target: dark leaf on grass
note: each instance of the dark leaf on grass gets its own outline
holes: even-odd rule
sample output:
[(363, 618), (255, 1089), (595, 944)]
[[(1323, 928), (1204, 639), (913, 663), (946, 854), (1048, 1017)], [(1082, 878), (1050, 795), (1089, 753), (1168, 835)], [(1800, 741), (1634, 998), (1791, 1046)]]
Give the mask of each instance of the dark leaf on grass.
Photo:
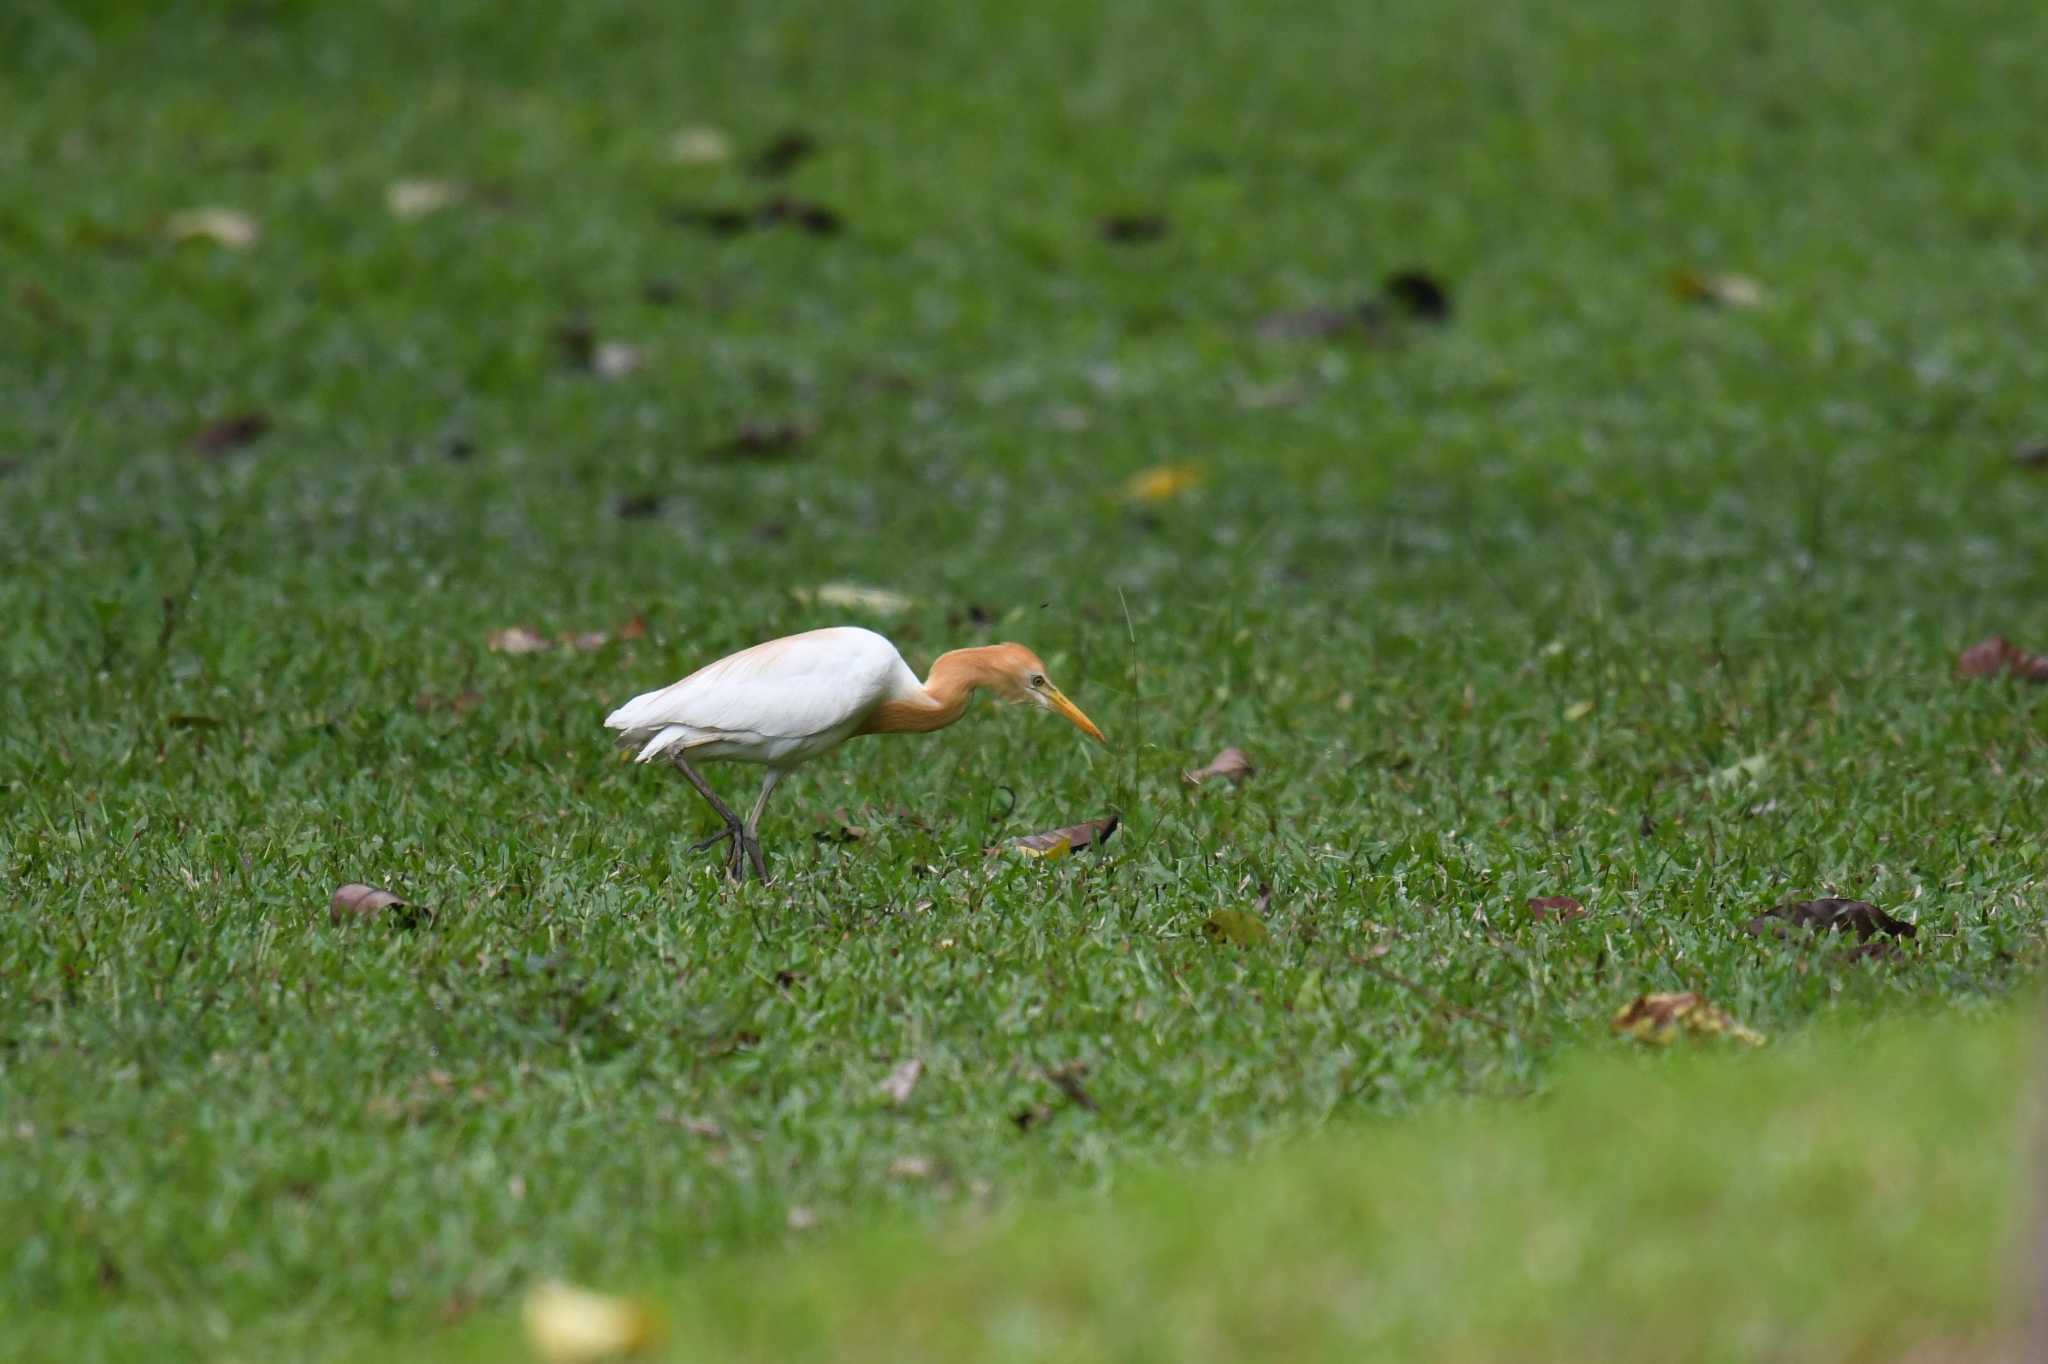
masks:
[(725, 237), (735, 236), (753, 229), (757, 224), (757, 215), (745, 209), (724, 207), (712, 208), (685, 207), (671, 211), (671, 220), (681, 226), (698, 228), (714, 236)]
[(202, 455), (218, 456), (254, 443), (271, 429), (271, 418), (264, 412), (252, 410), (232, 415), (207, 424), (194, 435), (191, 442), (192, 448)]
[(1056, 857), (1104, 842), (1119, 828), (1120, 817), (1114, 813), (1106, 818), (1087, 821), (1076, 825), (1012, 839), (1006, 846), (1011, 850), (1038, 857)]
[(1578, 900), (1568, 896), (1553, 895), (1528, 898), (1525, 905), (1532, 919), (1541, 922), (1554, 918), (1558, 923), (1567, 923), (1586, 917), (1588, 912)]
[(811, 430), (801, 422), (787, 420), (772, 422), (746, 421), (730, 439), (711, 448), (709, 453), (717, 458), (766, 460), (787, 457), (796, 452), (810, 436)]
[(779, 196), (764, 202), (756, 216), (763, 225), (791, 225), (814, 235), (835, 235), (842, 229), (843, 221), (835, 210), (816, 202), (790, 197)]
[(762, 178), (776, 179), (784, 177), (803, 161), (816, 154), (818, 147), (815, 137), (801, 129), (791, 128), (778, 133), (753, 156), (748, 164), (751, 173)]
[(1082, 1083), (1088, 1071), (1087, 1062), (1077, 1059), (1045, 1070), (1046, 1078), (1056, 1086), (1069, 1101), (1090, 1112), (1097, 1111), (1097, 1105)]
[(764, 521), (752, 527), (749, 534), (755, 539), (767, 543), (779, 542), (787, 538), (788, 530), (786, 523), (775, 521)]
[(1993, 635), (1965, 649), (1959, 655), (1956, 666), (1957, 675), (1963, 677), (1988, 677), (2006, 674), (2033, 682), (2048, 682), (2048, 657), (2027, 652), (2014, 645), (2001, 635)]
[(1729, 1038), (1751, 1046), (1762, 1045), (1766, 1039), (1696, 993), (1682, 992), (1640, 995), (1617, 1011), (1610, 1022), (1612, 1031), (1655, 1045), (1668, 1045), (1681, 1036)]
[(1852, 930), (1862, 941), (1879, 934), (1891, 937), (1911, 937), (1917, 935), (1917, 925), (1895, 918), (1872, 904), (1857, 900), (1830, 897), (1781, 904), (1751, 919), (1745, 929), (1753, 936), (1786, 937), (1794, 926), (1818, 932)]
[(1260, 320), (1256, 327), (1259, 336), (1271, 340), (1316, 340), (1357, 339), (1375, 342), (1388, 339), (1388, 319), (1384, 307), (1374, 299), (1348, 307), (1340, 308), (1319, 307), (1275, 313)]
[(595, 367), (597, 352), (597, 336), (594, 328), (586, 319), (572, 318), (556, 324), (551, 333), (560, 361), (568, 368), (590, 372)]
[(476, 454), (476, 444), (466, 436), (456, 435), (448, 438), (442, 444), (442, 455), (452, 462), (466, 462)]
[(660, 494), (648, 491), (620, 495), (613, 501), (613, 514), (621, 519), (646, 519), (655, 516), (661, 508), (662, 498)]
[(385, 889), (363, 883), (345, 883), (332, 894), (329, 909), (330, 924), (339, 924), (345, 921), (368, 921), (389, 913), (402, 922), (411, 923), (419, 914), (404, 899)]
[(1266, 943), (1271, 939), (1265, 922), (1255, 914), (1245, 911), (1224, 909), (1216, 911), (1203, 922), (1201, 930), (1205, 939), (1213, 944), (1228, 944), (1238, 946), (1249, 946)]
[(1107, 216), (1099, 224), (1101, 234), (1106, 241), (1119, 244), (1138, 244), (1159, 240), (1168, 233), (1168, 222), (1164, 215), (1153, 213), (1132, 213)]
[(1671, 285), (1673, 291), (1679, 298), (1694, 302), (1726, 307), (1753, 308), (1763, 301), (1763, 288), (1756, 281), (1743, 275), (1710, 273), (1681, 269), (1672, 276)]
[(1049, 1120), (1054, 1112), (1050, 1105), (1034, 1102), (1011, 1115), (1011, 1120), (1020, 1132), (1027, 1132)]
[(1204, 768), (1183, 771), (1183, 780), (1190, 784), (1198, 786), (1212, 779), (1225, 779), (1236, 787), (1256, 773), (1256, 767), (1242, 749), (1233, 746), (1222, 749)]
[(2048, 469), (2048, 440), (2039, 440), (2022, 443), (2014, 449), (2011, 456), (2014, 463), (2024, 468), (2035, 470)]
[(1451, 298), (1447, 287), (1433, 275), (1420, 269), (1406, 269), (1391, 274), (1382, 282), (1382, 292), (1394, 309), (1407, 318), (1433, 323), (1442, 323), (1449, 319), (1452, 309)]

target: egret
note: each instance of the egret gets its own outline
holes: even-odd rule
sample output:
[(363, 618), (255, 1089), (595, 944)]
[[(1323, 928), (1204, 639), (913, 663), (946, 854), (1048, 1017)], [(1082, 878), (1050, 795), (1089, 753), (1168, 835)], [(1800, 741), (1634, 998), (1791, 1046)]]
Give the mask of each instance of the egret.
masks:
[[(1007, 702), (1034, 704), (1062, 716), (1094, 740), (1107, 743), (1098, 727), (1049, 680), (1039, 656), (1017, 643), (957, 649), (938, 656), (921, 684), (891, 641), (866, 628), (834, 626), (770, 640), (714, 661), (669, 686), (635, 697), (613, 711), (604, 722), (639, 762), (669, 760), (722, 818), (726, 829), (694, 847), (693, 852), (729, 838), (727, 874), (740, 881), (749, 865), (762, 882), (768, 879), (757, 830), (770, 794), (792, 770), (856, 735), (933, 732), (959, 720), (975, 690), (985, 688)], [(766, 775), (750, 814), (743, 821), (718, 797), (693, 764), (723, 760), (764, 765)]]

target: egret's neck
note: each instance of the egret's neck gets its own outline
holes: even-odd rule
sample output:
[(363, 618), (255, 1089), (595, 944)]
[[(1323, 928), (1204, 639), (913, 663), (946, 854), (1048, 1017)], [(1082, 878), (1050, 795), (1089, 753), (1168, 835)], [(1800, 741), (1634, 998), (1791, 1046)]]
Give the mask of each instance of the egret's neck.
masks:
[(878, 705), (862, 729), (865, 733), (930, 732), (950, 725), (962, 716), (974, 689), (992, 682), (995, 671), (991, 655), (998, 651), (988, 648), (969, 648), (949, 652), (936, 659), (923, 686), (906, 696), (893, 698)]

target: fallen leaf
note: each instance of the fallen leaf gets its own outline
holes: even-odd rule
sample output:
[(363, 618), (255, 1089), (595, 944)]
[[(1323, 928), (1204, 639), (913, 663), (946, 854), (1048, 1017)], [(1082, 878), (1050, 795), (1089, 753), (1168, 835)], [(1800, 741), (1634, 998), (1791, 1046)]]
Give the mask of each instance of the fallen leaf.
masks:
[(818, 153), (817, 139), (802, 129), (790, 128), (778, 133), (751, 158), (748, 168), (752, 174), (760, 178), (778, 179), (788, 175), (798, 164)]
[(811, 588), (794, 588), (791, 593), (800, 604), (869, 611), (879, 614), (897, 614), (915, 605), (914, 598), (889, 590), (836, 581)]
[(1591, 714), (1594, 709), (1594, 703), (1589, 700), (1582, 700), (1566, 706), (1562, 712), (1562, 718), (1567, 722), (1576, 722)]
[(669, 140), (668, 148), (671, 159), (681, 164), (692, 165), (717, 164), (730, 158), (731, 150), (728, 140), (720, 130), (706, 126), (693, 126), (678, 130)]
[(1871, 903), (1851, 899), (1829, 897), (1781, 904), (1751, 919), (1744, 930), (1754, 936), (1788, 937), (1792, 928), (1796, 927), (1818, 932), (1852, 930), (1861, 941), (1879, 934), (1891, 937), (1911, 937), (1917, 935), (1917, 925), (1891, 916)]
[(2034, 470), (2048, 469), (2048, 440), (2036, 440), (2022, 443), (2014, 448), (2011, 454), (2012, 461), (2021, 467)]
[(811, 428), (798, 421), (786, 420), (773, 422), (746, 422), (727, 440), (711, 448), (709, 454), (719, 458), (767, 459), (788, 456), (810, 438)]
[(1653, 1045), (1668, 1045), (1682, 1035), (1701, 1037), (1726, 1037), (1749, 1046), (1763, 1045), (1767, 1038), (1742, 1025), (1736, 1018), (1692, 992), (1642, 994), (1616, 1012), (1611, 1021), (1611, 1030)]
[(202, 427), (191, 439), (191, 447), (200, 454), (215, 456), (252, 444), (271, 430), (272, 423), (268, 414), (259, 410), (249, 410), (216, 420)]
[(1255, 914), (1244, 911), (1225, 909), (1214, 912), (1204, 921), (1201, 928), (1204, 937), (1212, 944), (1229, 944), (1242, 947), (1263, 944), (1271, 939), (1265, 922)]
[(601, 648), (609, 642), (610, 637), (608, 632), (600, 630), (577, 632), (565, 632), (559, 636), (559, 644), (576, 652), (590, 652)]
[(607, 341), (597, 345), (589, 367), (600, 377), (615, 380), (629, 376), (644, 367), (645, 361), (643, 350), (633, 345), (616, 341)]
[(1397, 312), (1409, 318), (1430, 323), (1443, 323), (1449, 319), (1452, 309), (1449, 291), (1441, 281), (1426, 271), (1411, 268), (1390, 274), (1382, 283), (1382, 294)]
[(1963, 650), (1957, 659), (1956, 672), (1960, 677), (1991, 677), (2002, 673), (2033, 682), (2048, 682), (2048, 656), (2029, 653), (2014, 645), (2001, 635), (1993, 635)]
[(1011, 1116), (1011, 1120), (1020, 1132), (1027, 1132), (1049, 1120), (1053, 1115), (1054, 1111), (1051, 1106), (1043, 1103), (1033, 1103), (1019, 1110)]
[(867, 831), (865, 826), (853, 823), (846, 810), (842, 807), (834, 809), (829, 815), (820, 813), (816, 818), (823, 827), (814, 835), (815, 841), (841, 844), (859, 841), (865, 838)]
[(444, 696), (429, 690), (422, 690), (414, 698), (415, 709), (423, 714), (444, 711), (459, 716), (467, 713), (482, 703), (483, 697), (480, 692), (466, 688), (456, 693)]
[(644, 615), (637, 612), (618, 627), (616, 637), (622, 642), (643, 639), (648, 634), (648, 625)]
[(1200, 467), (1189, 464), (1153, 466), (1136, 474), (1125, 483), (1123, 491), (1127, 500), (1147, 504), (1158, 503), (1172, 499), (1200, 485), (1205, 476)]
[(1077, 1059), (1045, 1070), (1045, 1075), (1062, 1093), (1071, 1102), (1090, 1112), (1098, 1111), (1096, 1103), (1082, 1084), (1082, 1080), (1088, 1072), (1087, 1062)]
[(785, 224), (795, 226), (813, 235), (835, 235), (843, 228), (843, 220), (835, 210), (816, 202), (786, 197), (778, 197), (766, 201), (757, 212), (757, 219), (764, 225)]
[(1198, 786), (1211, 779), (1226, 779), (1234, 786), (1240, 786), (1257, 771), (1256, 767), (1242, 749), (1233, 746), (1222, 749), (1204, 768), (1183, 771), (1184, 782)]
[[(387, 911), (412, 909), (407, 901), (390, 891), (364, 883), (345, 883), (335, 890), (330, 900), (329, 913), (330, 924), (340, 924), (346, 919), (365, 921), (375, 918)], [(409, 915), (399, 915), (400, 919), (410, 919)]]
[(555, 643), (528, 627), (514, 626), (491, 632), (486, 638), (487, 647), (493, 652), (521, 655), (545, 652), (553, 648)]
[(660, 494), (650, 491), (619, 495), (614, 501), (612, 509), (615, 516), (621, 519), (647, 519), (659, 514), (663, 499)]
[(1120, 244), (1135, 244), (1156, 241), (1167, 235), (1168, 222), (1164, 215), (1156, 213), (1131, 213), (1107, 216), (1098, 224), (1101, 235), (1108, 242)]
[(896, 1065), (881, 1082), (879, 1088), (895, 1107), (907, 1103), (924, 1072), (925, 1066), (921, 1059), (913, 1057)]
[(1533, 920), (1541, 922), (1554, 918), (1558, 923), (1568, 923), (1587, 917), (1588, 912), (1579, 901), (1569, 896), (1552, 895), (1528, 898), (1524, 903)]
[(1708, 782), (1711, 787), (1724, 788), (1761, 780), (1769, 768), (1769, 755), (1764, 753), (1751, 755), (1710, 774)]
[(258, 222), (247, 213), (227, 207), (204, 207), (172, 214), (164, 223), (164, 234), (174, 241), (205, 240), (229, 249), (240, 250), (255, 245), (261, 234)]
[(1315, 307), (1278, 312), (1262, 318), (1255, 327), (1259, 336), (1271, 340), (1327, 340), (1353, 338), (1376, 342), (1388, 339), (1389, 322), (1384, 305), (1376, 300), (1368, 300), (1346, 307)]
[(1679, 270), (1671, 278), (1671, 289), (1681, 299), (1720, 306), (1745, 308), (1758, 306), (1764, 301), (1765, 293), (1758, 281), (1742, 275)]
[(1113, 813), (1106, 818), (1091, 820), (1076, 825), (1012, 839), (1005, 847), (1010, 850), (1038, 857), (1058, 857), (1105, 841), (1119, 828), (1120, 816)]
[(401, 219), (411, 219), (427, 215), (456, 203), (464, 195), (461, 187), (449, 182), (426, 179), (406, 179), (393, 182), (386, 187), (385, 200), (388, 212)]
[(721, 1141), (725, 1139), (725, 1131), (719, 1123), (709, 1118), (695, 1115), (683, 1115), (665, 1114), (665, 1119), (692, 1135), (706, 1140)]
[(650, 1306), (636, 1299), (603, 1295), (557, 1282), (542, 1282), (529, 1289), (522, 1304), (521, 1315), (528, 1344), (547, 1364), (592, 1364), (596, 1361), (642, 1353), (652, 1347), (661, 1335), (659, 1318)]
[(901, 1180), (925, 1180), (933, 1177), (937, 1171), (937, 1163), (930, 1158), (923, 1156), (902, 1156), (891, 1161), (887, 1173), (890, 1178)]

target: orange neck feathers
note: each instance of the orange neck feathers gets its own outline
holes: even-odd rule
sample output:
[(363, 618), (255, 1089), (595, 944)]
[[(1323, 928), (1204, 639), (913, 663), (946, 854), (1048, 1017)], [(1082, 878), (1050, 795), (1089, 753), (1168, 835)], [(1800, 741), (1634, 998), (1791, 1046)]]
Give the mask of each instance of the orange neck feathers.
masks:
[(949, 651), (936, 659), (922, 688), (923, 695), (885, 701), (874, 708), (859, 733), (928, 733), (949, 726), (961, 717), (975, 688), (994, 685), (1002, 671), (998, 661), (1007, 656), (1011, 646), (998, 645)]

